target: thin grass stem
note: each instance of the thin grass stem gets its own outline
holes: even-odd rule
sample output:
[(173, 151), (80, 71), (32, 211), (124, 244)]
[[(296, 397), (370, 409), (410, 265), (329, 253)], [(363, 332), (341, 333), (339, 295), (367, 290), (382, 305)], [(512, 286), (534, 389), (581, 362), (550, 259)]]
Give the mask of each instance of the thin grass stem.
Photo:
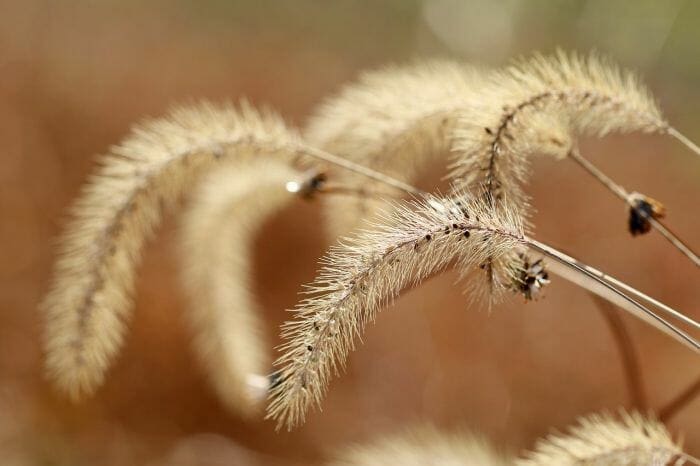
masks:
[(403, 191), (415, 197), (424, 197), (427, 193), (406, 183), (362, 165), (330, 153), (312, 146), (302, 145), (303, 153), (308, 156), (313, 157), (362, 175)]
[(624, 322), (620, 315), (611, 303), (594, 293), (589, 292), (590, 297), (601, 312), (613, 336), (620, 355), (625, 375), (630, 404), (638, 410), (644, 412), (647, 408), (647, 399), (644, 387), (642, 372), (640, 367), (638, 355), (632, 339)]
[(667, 422), (678, 413), (692, 401), (695, 399), (700, 392), (700, 376), (693, 383), (674, 398), (658, 411), (658, 417), (663, 422)]
[(699, 146), (676, 129), (672, 127), (668, 127), (666, 130), (667, 134), (668, 134), (676, 139), (691, 150), (693, 152), (698, 155), (700, 155), (700, 146)]
[(700, 258), (691, 248), (660, 221), (650, 215), (636, 204), (630, 194), (621, 186), (615, 182), (591, 162), (580, 155), (577, 151), (573, 150), (569, 152), (569, 157), (579, 165), (637, 212), (637, 214), (644, 218), (667, 240), (676, 248), (693, 262), (696, 266), (700, 267)]
[[(700, 344), (697, 340), (638, 301), (638, 299), (651, 303), (657, 302), (639, 291), (602, 272), (579, 261), (549, 246), (526, 236), (523, 242), (530, 248), (554, 259), (554, 263), (550, 264), (550, 270), (564, 278), (620, 306), (683, 343), (696, 352), (700, 353)], [(671, 316), (691, 325), (696, 328), (700, 328), (700, 324), (665, 305), (661, 309), (667, 312)], [(618, 286), (638, 298), (637, 299), (626, 294), (616, 287)], [(556, 267), (557, 262), (561, 267)], [(572, 276), (571, 271), (576, 272)]]

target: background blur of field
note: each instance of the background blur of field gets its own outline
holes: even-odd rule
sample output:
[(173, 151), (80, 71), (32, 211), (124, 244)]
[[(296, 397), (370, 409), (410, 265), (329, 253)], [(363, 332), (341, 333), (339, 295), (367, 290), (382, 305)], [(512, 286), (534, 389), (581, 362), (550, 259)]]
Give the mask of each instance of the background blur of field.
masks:
[[(363, 69), (424, 56), (448, 56), (497, 65), (530, 50), (552, 51), (556, 46), (585, 51), (595, 48), (642, 72), (672, 122), (694, 140), (700, 140), (700, 1), (462, 1), (458, 0), (316, 1), (73, 1), (0, 1), (0, 461), (3, 465), (174, 464), (314, 464), (335, 447), (425, 420), (446, 428), (463, 426), (481, 431), (497, 443), (517, 452), (553, 426), (560, 427), (588, 412), (627, 403), (618, 354), (599, 314), (585, 293), (555, 280), (541, 302), (524, 305), (518, 298), (487, 313), (470, 306), (450, 273), (408, 294), (368, 329), (364, 345), (351, 355), (347, 374), (333, 383), (322, 414), (315, 413), (302, 430), (276, 435), (270, 422), (244, 423), (226, 413), (213, 396), (191, 352), (173, 253), (177, 222), (170, 218), (144, 258), (133, 320), (124, 351), (96, 397), (76, 406), (65, 401), (43, 380), (37, 304), (46, 288), (53, 247), (66, 207), (93, 166), (93, 156), (120, 140), (133, 121), (163, 113), (170, 105), (205, 98), (220, 101), (246, 96), (257, 104), (270, 104), (295, 124), (302, 124), (315, 104)], [(623, 205), (569, 163), (536, 160), (530, 192), (538, 209), (536, 237), (564, 248), (700, 320), (700, 273), (654, 233), (632, 241), (626, 231)], [(630, 189), (638, 189), (667, 203), (671, 227), (699, 248), (700, 159), (662, 136), (629, 136), (584, 142), (583, 152)], [(277, 341), (277, 328), (296, 301), (301, 284), (313, 279), (317, 259), (328, 244), (320, 228), (319, 204), (311, 202), (276, 218), (258, 244), (256, 284), (265, 312), (271, 348)], [(698, 358), (666, 338), (626, 317), (641, 352), (651, 405), (657, 407), (700, 373)], [(675, 432), (684, 431), (688, 452), (700, 456), (700, 403), (698, 399), (671, 423)]]

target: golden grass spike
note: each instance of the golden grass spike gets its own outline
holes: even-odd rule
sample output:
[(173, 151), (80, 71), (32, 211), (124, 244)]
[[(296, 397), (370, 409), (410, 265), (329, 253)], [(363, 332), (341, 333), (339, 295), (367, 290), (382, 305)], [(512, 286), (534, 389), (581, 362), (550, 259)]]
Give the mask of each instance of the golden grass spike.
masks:
[(580, 419), (577, 425), (570, 427), (567, 434), (556, 433), (538, 441), (533, 451), (525, 454), (523, 458), (515, 462), (519, 466), (582, 466), (587, 465), (606, 466), (683, 464), (694, 459), (684, 454), (679, 444), (673, 441), (670, 434), (664, 425), (652, 418), (646, 418), (638, 413), (621, 412), (619, 419), (607, 414), (596, 414)]
[[(576, 134), (588, 134), (601, 137), (611, 132), (667, 132), (668, 126), (650, 93), (632, 73), (620, 70), (617, 66), (595, 54), (586, 57), (560, 52), (551, 57), (536, 55), (528, 60), (522, 60), (502, 71), (492, 74), (493, 82), (484, 92), (482, 99), (475, 104), (482, 108), (471, 121), (465, 121), (458, 127), (459, 135), (455, 149), (456, 161), (451, 175), (461, 187), (484, 183), (496, 200), (504, 194), (512, 196), (509, 190), (523, 178), (522, 156), (529, 152), (547, 152), (564, 158), (574, 147)], [(523, 145), (532, 145), (532, 150), (522, 150)]]
[[(312, 144), (356, 162), (413, 184), (418, 176), (435, 162), (444, 164), (451, 148), (451, 132), (460, 114), (477, 98), (484, 79), (481, 72), (471, 67), (447, 61), (435, 61), (410, 66), (390, 67), (362, 74), (358, 81), (345, 86), (340, 93), (328, 99), (315, 111), (304, 132), (305, 138)], [(368, 196), (363, 198), (331, 198), (327, 200), (330, 232), (333, 238), (346, 234), (357, 225), (362, 218), (372, 218), (384, 204), (375, 197)], [(389, 196), (395, 193), (381, 184), (371, 183), (351, 173), (338, 173), (338, 178), (346, 184), (357, 184), (367, 188), (369, 192), (385, 190)]]
[[(466, 196), (453, 199), (427, 198), (425, 202), (399, 205), (380, 225), (332, 248), (323, 260), (324, 266), (308, 289), (311, 296), (296, 306), (296, 318), (283, 326), (282, 336), (286, 341), (281, 350), (285, 353), (275, 363), (280, 366), (281, 381), (271, 392), (267, 418), (277, 419), (278, 428), (285, 426), (289, 429), (304, 422), (307, 411), (313, 405), (319, 405), (332, 375), (344, 366), (347, 355), (354, 346), (354, 337), (361, 334), (366, 323), (373, 320), (378, 312), (407, 287), (416, 286), (429, 276), (439, 273), (453, 263), (464, 273), (477, 266), (487, 257), (499, 258), (517, 249), (524, 239), (518, 217), (508, 214), (507, 210), (497, 213), (483, 203), (469, 201)], [(511, 266), (511, 284), (519, 277), (519, 261)], [(497, 294), (503, 291), (504, 286), (491, 292)]]
[(270, 371), (269, 353), (262, 330), (257, 301), (250, 291), (251, 263), (255, 237), (265, 220), (286, 206), (297, 196), (286, 189), (286, 185), (302, 178), (300, 172), (280, 161), (267, 159), (252, 161), (246, 164), (231, 163), (206, 176), (183, 214), (181, 235), (182, 281), (189, 298), (189, 320), (195, 334), (194, 343), (196, 351), (221, 401), (232, 411), (248, 416), (256, 414), (267, 393), (267, 384), (260, 390), (251, 390), (251, 380), (263, 380), (258, 377)]
[(491, 446), (486, 440), (467, 432), (443, 433), (431, 426), (419, 426), (407, 429), (403, 432), (382, 437), (366, 444), (357, 444), (346, 447), (336, 454), (334, 459), (328, 462), (328, 466), (386, 466), (390, 465), (413, 466), (439, 465), (452, 466), (506, 466), (512, 464), (508, 457)]
[(244, 102), (238, 110), (232, 107), (215, 107), (206, 103), (192, 107), (176, 109), (165, 118), (146, 122), (136, 127), (128, 138), (101, 160), (101, 166), (85, 185), (79, 198), (72, 207), (72, 219), (63, 234), (50, 290), (42, 304), (45, 320), (45, 336), (46, 368), (49, 376), (61, 390), (74, 399), (90, 394), (102, 383), (106, 371), (122, 345), (125, 323), (130, 315), (135, 273), (144, 243), (158, 225), (163, 212), (171, 209), (180, 197), (192, 184), (195, 177), (218, 161), (228, 159), (243, 160), (265, 155), (294, 155), (295, 134), (288, 130), (280, 118), (272, 114), (258, 112)]

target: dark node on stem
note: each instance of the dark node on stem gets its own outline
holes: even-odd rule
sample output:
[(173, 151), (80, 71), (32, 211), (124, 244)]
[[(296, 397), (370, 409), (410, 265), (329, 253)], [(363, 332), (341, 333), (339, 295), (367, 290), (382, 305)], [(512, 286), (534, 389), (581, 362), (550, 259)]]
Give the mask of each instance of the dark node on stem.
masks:
[(467, 230), (466, 229), (463, 233), (463, 235), (465, 238), (469, 238), (470, 236), (470, 232)]
[(272, 390), (279, 386), (285, 379), (282, 374), (282, 372), (278, 370), (268, 375), (268, 379), (269, 383), (268, 390)]
[(287, 189), (297, 193), (303, 198), (308, 199), (312, 198), (319, 190), (321, 190), (324, 184), (327, 180), (327, 174), (313, 170), (306, 173), (302, 181), (294, 183), (288, 185)]
[(545, 270), (542, 258), (530, 264), (530, 259), (524, 254), (520, 254), (522, 265), (519, 275), (514, 284), (514, 288), (524, 296), (526, 300), (533, 300), (537, 298), (543, 287), (550, 283), (547, 271)]
[(666, 210), (663, 204), (651, 198), (639, 193), (633, 193), (632, 196), (633, 207), (630, 207), (629, 211), (628, 228), (630, 233), (635, 236), (647, 233), (651, 230), (650, 218), (657, 219), (665, 217)]
[(459, 209), (463, 216), (464, 214), (465, 218), (469, 219), (470, 217), (468, 212), (464, 206), (461, 201), (456, 201), (456, 205)]

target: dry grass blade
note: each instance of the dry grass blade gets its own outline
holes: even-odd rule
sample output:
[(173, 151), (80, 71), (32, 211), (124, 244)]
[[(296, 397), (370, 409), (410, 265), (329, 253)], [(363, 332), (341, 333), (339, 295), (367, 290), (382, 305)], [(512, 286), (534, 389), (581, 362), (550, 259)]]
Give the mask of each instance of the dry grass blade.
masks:
[(301, 173), (283, 162), (269, 159), (242, 164), (229, 164), (209, 174), (203, 181), (183, 214), (180, 255), (182, 259), (182, 282), (189, 299), (189, 320), (195, 333), (194, 344), (199, 357), (221, 401), (231, 410), (247, 416), (255, 414), (267, 393), (267, 386), (257, 387), (253, 384), (269, 371), (269, 356), (261, 326), (258, 304), (250, 291), (251, 263), (254, 238), (266, 219), (285, 207), (297, 197), (288, 191), (285, 186), (301, 178)]
[(512, 463), (504, 454), (497, 451), (485, 440), (473, 434), (465, 432), (443, 433), (430, 426), (422, 426), (408, 429), (404, 432), (383, 437), (366, 444), (359, 444), (346, 447), (335, 455), (335, 459), (327, 463), (330, 466), (388, 466), (392, 465), (413, 466), (438, 465), (443, 466), (505, 466)]
[(544, 439), (539, 440), (534, 451), (527, 453), (524, 458), (517, 461), (518, 466), (556, 466), (593, 465), (601, 466), (650, 465), (683, 464), (688, 461), (694, 464), (700, 464), (694, 459), (685, 454), (678, 443), (674, 442), (664, 425), (653, 419), (648, 419), (637, 413), (629, 413), (621, 412), (619, 420), (607, 414), (593, 415), (580, 419), (578, 424), (570, 428), (568, 434), (553, 434)]
[(647, 306), (651, 306), (657, 310), (696, 329), (700, 328), (700, 324), (694, 320), (622, 282), (559, 251), (552, 247), (527, 237), (525, 241), (529, 248), (544, 254), (553, 260), (548, 263), (548, 270), (582, 288), (603, 298), (668, 335), (695, 352), (700, 352), (700, 342)]
[[(354, 347), (354, 338), (362, 333), (365, 324), (375, 318), (376, 313), (405, 288), (419, 284), (423, 280), (455, 263), (462, 272), (477, 266), (487, 257), (511, 256), (509, 285), (517, 282), (522, 262), (513, 251), (518, 250), (523, 236), (517, 217), (502, 213), (495, 215), (493, 210), (479, 202), (472, 202), (463, 197), (451, 200), (434, 199), (418, 204), (398, 206), (382, 224), (332, 249), (323, 261), (325, 265), (308, 289), (311, 296), (295, 308), (296, 318), (284, 325), (282, 334), (286, 341), (282, 349), (284, 353), (276, 363), (281, 366), (281, 381), (271, 394), (267, 417), (278, 420), (278, 427), (291, 428), (303, 422), (307, 411), (313, 405), (319, 406), (332, 374), (343, 368), (348, 352)], [(505, 286), (493, 293), (502, 292)]]
[(59, 255), (54, 270), (52, 286), (44, 301), (46, 367), (50, 377), (58, 387), (75, 399), (92, 392), (101, 384), (106, 370), (121, 347), (126, 320), (129, 316), (136, 269), (144, 243), (158, 225), (162, 213), (171, 209), (200, 173), (219, 161), (252, 159), (264, 154), (292, 157), (297, 154), (298, 139), (276, 115), (258, 112), (244, 103), (240, 109), (229, 107), (218, 108), (207, 104), (174, 110), (165, 118), (147, 122), (135, 128), (130, 136), (101, 160), (101, 166), (86, 185), (72, 209), (72, 219), (63, 233)]

